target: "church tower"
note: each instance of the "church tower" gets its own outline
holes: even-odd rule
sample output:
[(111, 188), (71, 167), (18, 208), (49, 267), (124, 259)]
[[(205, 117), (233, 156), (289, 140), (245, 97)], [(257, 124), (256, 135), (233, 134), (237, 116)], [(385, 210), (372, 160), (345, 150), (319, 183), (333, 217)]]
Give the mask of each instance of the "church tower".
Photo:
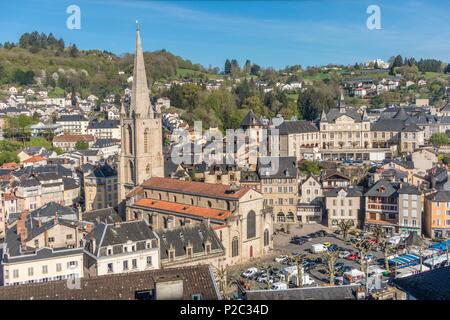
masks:
[(126, 194), (145, 180), (151, 177), (164, 177), (164, 165), (162, 145), (163, 145), (162, 130), (162, 120), (159, 110), (154, 110), (150, 100), (150, 92), (148, 86), (140, 36), (140, 29), (137, 25), (136, 36), (136, 45), (134, 61), (133, 81), (130, 106), (126, 108), (122, 105), (120, 112), (121, 138), (121, 150), (119, 162), (119, 202), (125, 199)]

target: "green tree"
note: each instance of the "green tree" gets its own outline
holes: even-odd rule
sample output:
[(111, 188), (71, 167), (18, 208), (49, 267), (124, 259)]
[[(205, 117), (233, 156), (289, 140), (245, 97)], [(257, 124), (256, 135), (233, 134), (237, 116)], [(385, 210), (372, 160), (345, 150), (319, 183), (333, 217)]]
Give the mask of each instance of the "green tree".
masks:
[(224, 66), (224, 74), (229, 75), (227, 74), (231, 74), (231, 70), (232, 66), (230, 61), (231, 60), (227, 59)]
[(79, 151), (80, 150), (86, 150), (90, 147), (89, 146), (88, 142), (83, 141), (79, 141), (77, 142), (76, 142), (75, 146), (75, 150)]
[(304, 160), (306, 161), (302, 161), (299, 167), (300, 172), (304, 173), (305, 174), (310, 174), (319, 175), (321, 171), (321, 167), (319, 162), (317, 161), (312, 161)]
[(446, 145), (450, 142), (448, 137), (447, 134), (443, 133), (436, 133), (431, 136), (430, 141), (433, 145), (438, 146)]
[(4, 163), (13, 162), (19, 163), (20, 160), (19, 159), (16, 153), (11, 151), (3, 151), (1, 152), (0, 153), (0, 165), (3, 165)]

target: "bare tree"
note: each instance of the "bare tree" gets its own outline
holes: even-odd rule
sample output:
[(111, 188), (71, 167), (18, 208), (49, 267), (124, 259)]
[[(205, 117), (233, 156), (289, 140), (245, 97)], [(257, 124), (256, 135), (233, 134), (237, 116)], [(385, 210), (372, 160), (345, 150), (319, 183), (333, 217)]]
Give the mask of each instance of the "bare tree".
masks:
[(383, 250), (384, 256), (385, 268), (388, 272), (390, 268), (389, 266), (389, 262), (388, 258), (390, 255), (394, 250), (394, 246), (390, 243), (387, 241), (383, 241), (381, 244), (381, 249)]
[(365, 268), (364, 268), (366, 261), (366, 255), (371, 249), (373, 245), (366, 239), (362, 239), (362, 240), (356, 243), (355, 244), (355, 248), (359, 250), (361, 266), (361, 271), (365, 272)]
[(325, 259), (326, 263), (327, 270), (329, 275), (329, 281), (330, 285), (334, 285), (335, 271), (336, 273), (335, 267), (338, 256), (338, 251), (330, 251), (328, 250), (323, 253), (323, 258)]
[(372, 232), (375, 238), (377, 243), (379, 243), (381, 238), (383, 238), (385, 237), (385, 233), (384, 229), (380, 226), (373, 226), (372, 228)]
[(342, 232), (343, 234), (343, 240), (346, 241), (347, 241), (348, 231), (349, 233), (350, 229), (354, 226), (354, 224), (353, 220), (341, 220), (338, 224), (338, 226)]

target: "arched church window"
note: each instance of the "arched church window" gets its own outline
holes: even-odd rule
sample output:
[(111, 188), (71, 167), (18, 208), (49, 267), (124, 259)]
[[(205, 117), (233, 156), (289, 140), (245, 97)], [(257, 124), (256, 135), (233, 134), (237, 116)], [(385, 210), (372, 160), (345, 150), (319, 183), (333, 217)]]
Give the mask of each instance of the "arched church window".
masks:
[(131, 126), (128, 126), (127, 130), (128, 136), (127, 135), (128, 141), (128, 149), (129, 153), (133, 154), (133, 139), (132, 130)]
[(256, 236), (256, 215), (254, 211), (253, 210), (249, 212), (247, 216), (247, 240)]
[(239, 241), (238, 237), (234, 237), (232, 240), (232, 257), (235, 257), (239, 255)]

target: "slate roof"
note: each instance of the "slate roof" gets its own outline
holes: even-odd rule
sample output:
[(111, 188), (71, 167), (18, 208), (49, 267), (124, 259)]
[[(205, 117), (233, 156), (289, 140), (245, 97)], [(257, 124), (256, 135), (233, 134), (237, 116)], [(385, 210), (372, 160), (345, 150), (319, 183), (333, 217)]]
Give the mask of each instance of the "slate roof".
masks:
[(419, 300), (450, 300), (450, 267), (444, 267), (421, 273), (407, 277), (394, 279), (394, 284), (399, 288), (415, 298)]
[(436, 202), (450, 202), (450, 191), (439, 191), (437, 192), (432, 194), (427, 197), (430, 200)]
[(322, 121), (325, 122), (330, 123), (334, 123), (338, 118), (344, 115), (345, 115), (351, 118), (356, 122), (361, 122), (362, 120), (362, 115), (357, 112), (355, 108), (349, 107), (345, 107), (345, 112), (341, 113), (339, 109), (334, 108), (330, 109), (328, 113), (326, 115), (326, 121)]
[(296, 157), (259, 157), (258, 160), (257, 168), (259, 175), (261, 179), (293, 179), (297, 178), (297, 166)]
[(32, 218), (47, 217), (54, 217), (56, 213), (57, 213), (59, 217), (70, 215), (76, 215), (75, 211), (68, 207), (63, 206), (55, 202), (48, 202), (39, 208), (31, 212), (30, 215)]
[(80, 121), (86, 121), (87, 123), (88, 119), (84, 116), (79, 114), (70, 114), (68, 115), (61, 115), (61, 117), (55, 121), (58, 122), (68, 122), (73, 121), (75, 122)]
[(260, 126), (262, 125), (260, 121), (251, 109), (247, 114), (242, 121), (240, 125), (242, 127), (256, 126)]
[(244, 296), (246, 300), (356, 300), (356, 291), (360, 285), (344, 285), (340, 286), (334, 286), (330, 287), (326, 286), (318, 287), (297, 288), (282, 290), (258, 290), (246, 291)]
[(93, 148), (103, 148), (111, 146), (120, 144), (120, 140), (116, 139), (97, 139), (97, 141), (90, 147)]
[(64, 190), (69, 190), (78, 189), (80, 187), (75, 179), (66, 177), (63, 177)]
[(102, 121), (91, 121), (88, 126), (87, 129), (107, 129), (118, 128), (120, 123), (120, 121), (118, 120), (104, 120)]
[(217, 300), (221, 298), (217, 288), (212, 271), (208, 265), (197, 265), (195, 266), (154, 270), (119, 274), (88, 278), (81, 278), (80, 285), (81, 289), (75, 290), (68, 288), (66, 280), (43, 283), (14, 286), (0, 287), (0, 300), (135, 300), (139, 298), (138, 292), (147, 291), (153, 292), (155, 288), (155, 281), (167, 279), (183, 279), (183, 300), (192, 300), (193, 294), (201, 294), (203, 300)]
[(157, 232), (160, 239), (160, 254), (161, 260), (168, 259), (168, 252), (171, 245), (175, 250), (175, 257), (186, 256), (186, 246), (188, 243), (192, 244), (193, 254), (205, 253), (205, 248), (204, 244), (207, 239), (211, 242), (211, 252), (224, 252), (224, 249), (215, 232), (204, 224), (197, 224), (192, 226), (187, 226), (174, 229)]
[[(96, 241), (96, 251), (93, 253), (97, 256), (102, 255), (102, 249), (110, 246), (114, 246), (126, 244), (129, 241), (136, 242), (140, 242), (148, 240), (157, 239), (154, 232), (149, 228), (145, 221), (142, 220), (138, 221), (131, 221), (114, 224), (110, 224), (100, 223), (93, 229), (92, 233)], [(87, 235), (87, 240), (89, 240), (90, 235)]]
[(302, 120), (297, 120), (293, 121), (284, 121), (279, 127), (278, 125), (279, 134), (282, 135), (301, 133), (318, 132), (319, 130), (315, 125), (308, 121)]
[(406, 183), (402, 183), (398, 191), (399, 194), (408, 194), (417, 195), (421, 195), (421, 193), (417, 188), (412, 185)]
[(340, 188), (335, 188), (326, 192), (324, 195), (326, 197), (337, 197), (340, 191), (343, 190), (347, 193), (347, 196), (345, 197), (360, 197), (363, 195), (361, 191), (357, 188), (353, 187), (344, 188), (342, 187), (338, 187)]
[[(380, 197), (393, 197), (397, 196), (398, 193), (399, 183), (392, 183), (383, 179), (381, 179), (375, 183), (366, 193), (365, 196)], [(385, 190), (383, 191), (379, 191), (381, 187)]]
[(82, 220), (88, 222), (90, 222), (96, 224), (104, 223), (109, 224), (118, 222), (122, 222), (122, 220), (115, 210), (112, 208), (104, 208), (106, 209), (101, 209), (90, 211), (89, 211), (82, 213)]
[(115, 169), (108, 165), (103, 165), (96, 167), (93, 171), (89, 176), (90, 177), (94, 176), (98, 178), (107, 178), (117, 176), (117, 172)]

